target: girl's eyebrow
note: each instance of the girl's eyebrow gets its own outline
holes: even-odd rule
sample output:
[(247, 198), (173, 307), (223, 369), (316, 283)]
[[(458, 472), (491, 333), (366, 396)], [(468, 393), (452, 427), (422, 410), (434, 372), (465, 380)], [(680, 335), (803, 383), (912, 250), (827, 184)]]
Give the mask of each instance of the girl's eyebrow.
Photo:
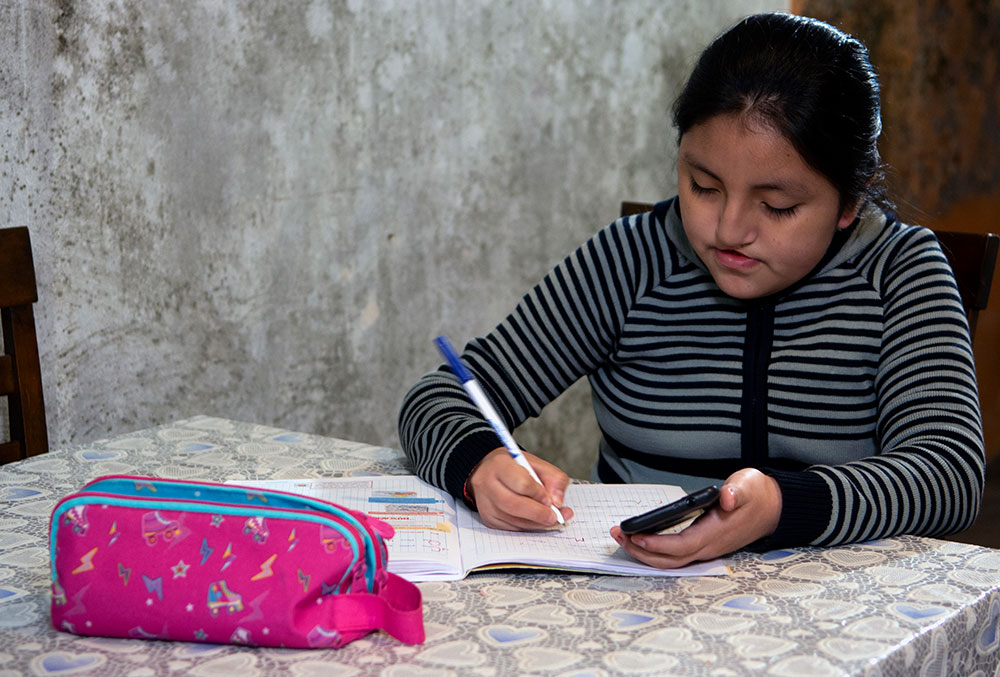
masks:
[[(787, 193), (803, 194), (808, 192), (804, 187), (796, 182), (774, 181), (765, 183), (751, 185), (751, 190), (756, 191), (777, 191)], [(688, 153), (681, 153), (681, 160), (694, 169), (709, 176), (714, 180), (723, 183), (722, 179), (716, 174), (695, 160)]]
[(682, 153), (680, 156), (681, 160), (694, 169), (702, 173), (706, 174), (713, 179), (720, 182), (723, 182), (716, 174), (695, 160), (687, 153)]

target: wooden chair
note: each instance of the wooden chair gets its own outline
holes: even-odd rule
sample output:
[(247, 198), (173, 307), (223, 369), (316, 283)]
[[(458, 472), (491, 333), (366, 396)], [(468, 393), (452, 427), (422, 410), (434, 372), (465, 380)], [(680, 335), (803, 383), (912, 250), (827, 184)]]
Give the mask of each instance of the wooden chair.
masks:
[(22, 459), (49, 451), (37, 342), (32, 305), (37, 301), (37, 289), (28, 231), (26, 227), (0, 229), (0, 319), (2, 323), (3, 351), (0, 355), (0, 397), (6, 396), (9, 419), (10, 442), (0, 442), (0, 464)]
[[(974, 338), (978, 314), (987, 307), (1000, 244), (1000, 236), (992, 233), (983, 234), (940, 230), (933, 230), (953, 270), (970, 328), (970, 335)], [(653, 207), (653, 203), (626, 201), (621, 203), (621, 217), (650, 211)]]

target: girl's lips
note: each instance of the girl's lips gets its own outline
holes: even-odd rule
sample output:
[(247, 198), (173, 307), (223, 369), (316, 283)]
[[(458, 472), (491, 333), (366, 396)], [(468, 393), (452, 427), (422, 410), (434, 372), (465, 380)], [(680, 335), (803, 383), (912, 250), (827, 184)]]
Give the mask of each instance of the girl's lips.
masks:
[(752, 258), (734, 250), (728, 250), (714, 249), (716, 259), (721, 267), (742, 271), (746, 271), (752, 269), (760, 263), (759, 259)]

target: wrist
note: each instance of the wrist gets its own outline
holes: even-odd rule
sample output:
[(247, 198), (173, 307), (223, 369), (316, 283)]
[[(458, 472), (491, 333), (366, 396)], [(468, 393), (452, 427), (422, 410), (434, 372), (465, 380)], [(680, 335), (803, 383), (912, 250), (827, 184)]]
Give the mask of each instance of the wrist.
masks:
[(777, 529), (780, 522), (782, 511), (782, 495), (781, 486), (773, 476), (765, 475), (767, 481), (769, 486), (768, 493), (768, 500), (769, 508), (768, 513), (769, 517), (766, 536), (771, 536)]
[(769, 539), (768, 545), (770, 549), (808, 545), (819, 545), (818, 539), (828, 527), (833, 509), (833, 493), (829, 484), (817, 471), (790, 471), (768, 470), (767, 474), (779, 484), (781, 500), (778, 526)]
[(478, 469), (482, 462), (481, 460), (475, 464), (469, 473), (463, 485), (463, 500), (469, 508), (475, 511), (477, 508), (474, 489), (472, 485), (472, 477)]

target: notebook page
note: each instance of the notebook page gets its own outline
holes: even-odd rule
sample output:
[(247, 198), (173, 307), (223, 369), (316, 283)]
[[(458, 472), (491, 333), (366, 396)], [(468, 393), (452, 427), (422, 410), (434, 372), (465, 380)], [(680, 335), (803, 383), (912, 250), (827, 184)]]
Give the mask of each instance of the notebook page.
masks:
[(493, 564), (516, 563), (570, 570), (655, 576), (711, 575), (728, 573), (728, 568), (719, 560), (691, 565), (680, 569), (666, 570), (655, 569), (632, 558), (610, 537), (609, 528), (627, 518), (684, 497), (685, 493), (679, 486), (666, 485), (617, 484), (571, 484), (566, 493), (565, 504), (574, 510), (574, 516), (566, 526), (538, 532), (513, 532), (491, 529), (483, 525), (478, 515), (459, 505), (458, 525), (466, 568), (475, 568)]

